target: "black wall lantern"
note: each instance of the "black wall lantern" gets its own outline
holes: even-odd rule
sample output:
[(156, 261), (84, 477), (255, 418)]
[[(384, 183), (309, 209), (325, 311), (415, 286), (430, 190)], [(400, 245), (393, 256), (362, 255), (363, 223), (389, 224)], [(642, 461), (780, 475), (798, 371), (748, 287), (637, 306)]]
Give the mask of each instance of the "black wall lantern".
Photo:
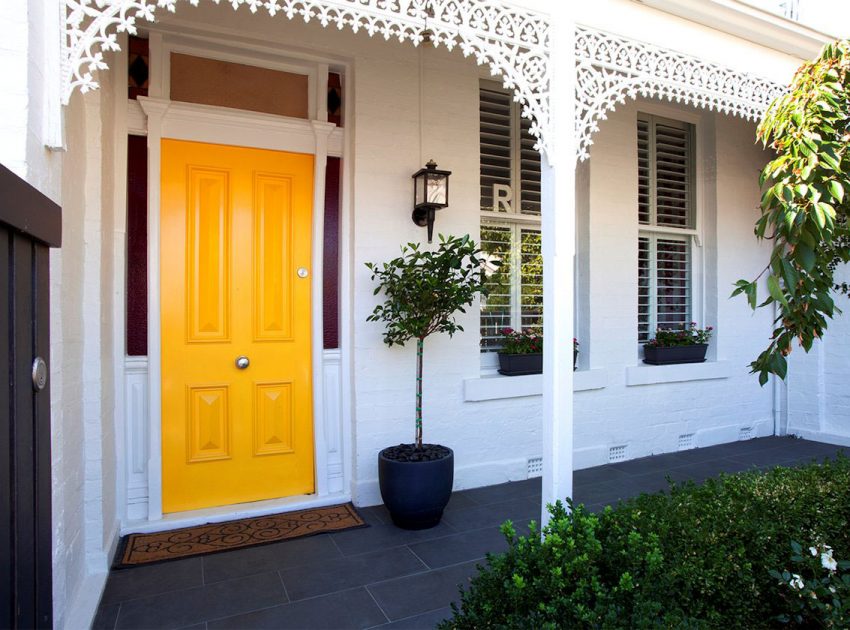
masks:
[(425, 167), (416, 172), (413, 176), (414, 182), (414, 209), (412, 213), (413, 222), (419, 226), (428, 226), (428, 243), (432, 242), (434, 220), (436, 211), (448, 206), (448, 185), (451, 172), (437, 169), (437, 165), (433, 160), (429, 160)]

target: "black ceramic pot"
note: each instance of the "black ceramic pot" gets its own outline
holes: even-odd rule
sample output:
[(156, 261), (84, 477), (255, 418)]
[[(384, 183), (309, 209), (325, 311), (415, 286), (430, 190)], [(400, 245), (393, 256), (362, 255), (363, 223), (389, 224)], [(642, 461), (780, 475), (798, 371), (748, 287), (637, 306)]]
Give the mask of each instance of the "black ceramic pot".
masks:
[(379, 480), (381, 496), (396, 526), (406, 529), (425, 529), (436, 526), (440, 521), (445, 507), (449, 501), (453, 485), (453, 451), (447, 448), (448, 455), (439, 460), (411, 462), (398, 461), (387, 458), (382, 450), (379, 454)]

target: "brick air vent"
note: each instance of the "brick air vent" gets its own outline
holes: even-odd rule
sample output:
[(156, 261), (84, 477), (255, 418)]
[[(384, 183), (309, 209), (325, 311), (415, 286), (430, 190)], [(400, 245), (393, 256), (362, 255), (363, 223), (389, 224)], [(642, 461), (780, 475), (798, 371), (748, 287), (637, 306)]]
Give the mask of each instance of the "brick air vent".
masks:
[(753, 439), (754, 436), (752, 427), (742, 427), (739, 432), (739, 440), (743, 441)]
[(611, 463), (623, 461), (627, 459), (627, 445), (619, 445), (617, 446), (610, 447), (608, 460), (610, 464)]
[(542, 475), (543, 463), (542, 457), (534, 457), (528, 459), (527, 464), (527, 474), (528, 478), (538, 477)]
[(678, 439), (678, 445), (677, 450), (682, 451), (692, 449), (694, 448), (694, 434), (692, 433), (680, 435)]

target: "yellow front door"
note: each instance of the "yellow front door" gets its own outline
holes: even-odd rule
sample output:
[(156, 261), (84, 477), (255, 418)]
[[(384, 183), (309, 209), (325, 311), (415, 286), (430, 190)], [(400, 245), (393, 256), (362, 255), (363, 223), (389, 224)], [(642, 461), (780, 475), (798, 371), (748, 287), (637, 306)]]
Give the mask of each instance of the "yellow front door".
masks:
[(314, 478), (310, 331), (311, 301), (310, 279), (313, 176), (313, 156), (172, 140), (161, 141), (161, 285), (163, 512), (173, 512), (314, 492)]

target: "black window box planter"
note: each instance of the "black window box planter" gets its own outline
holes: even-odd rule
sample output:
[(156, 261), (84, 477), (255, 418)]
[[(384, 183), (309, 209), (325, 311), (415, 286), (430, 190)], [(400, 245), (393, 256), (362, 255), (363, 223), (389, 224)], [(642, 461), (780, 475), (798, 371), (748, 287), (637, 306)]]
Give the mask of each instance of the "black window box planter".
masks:
[(652, 365), (661, 365), (704, 362), (708, 344), (697, 344), (693, 345), (669, 347), (655, 347), (648, 345), (644, 345), (644, 363)]
[(543, 353), (513, 354), (499, 353), (499, 373), (506, 376), (513, 376), (535, 374), (542, 374), (542, 366)]

